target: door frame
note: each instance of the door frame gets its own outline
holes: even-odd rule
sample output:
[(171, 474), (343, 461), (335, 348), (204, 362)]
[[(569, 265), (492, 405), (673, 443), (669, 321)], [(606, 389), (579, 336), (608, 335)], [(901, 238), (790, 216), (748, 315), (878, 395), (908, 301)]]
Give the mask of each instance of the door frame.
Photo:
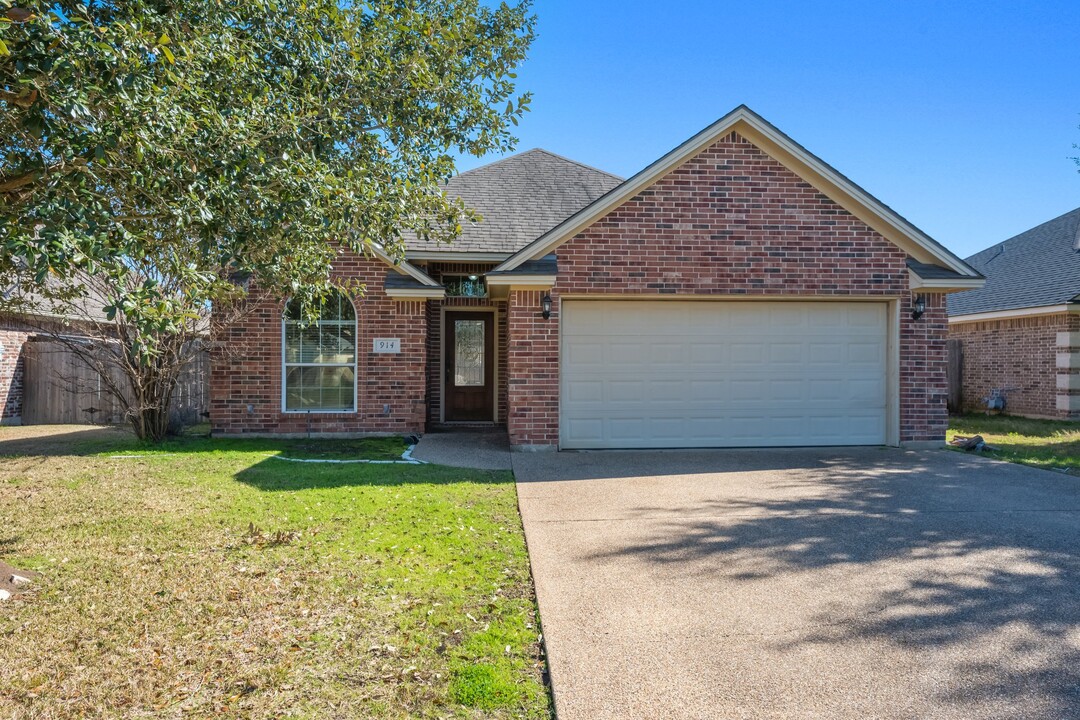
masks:
[[(501, 369), (499, 365), (500, 343), (498, 316), (498, 308), (494, 306), (449, 306), (444, 303), (440, 309), (439, 376), (440, 399), (439, 404), (439, 422), (443, 424), (447, 423), (445, 410), (446, 382), (446, 313), (467, 312), (488, 313), (492, 315), (493, 338), (492, 361), (492, 384), (492, 423), (499, 423), (499, 386)], [(489, 422), (487, 421), (451, 421), (455, 422)]]
[(659, 296), (627, 293), (601, 293), (593, 294), (574, 293), (558, 296), (559, 310), (558, 349), (558, 397), (559, 449), (563, 446), (565, 428), (562, 399), (566, 390), (563, 368), (566, 359), (563, 335), (564, 302), (597, 301), (650, 302), (702, 302), (725, 303), (783, 302), (804, 303), (845, 302), (876, 303), (885, 306), (886, 314), (886, 391), (885, 444), (891, 447), (900, 447), (901, 403), (900, 353), (902, 320), (900, 313), (903, 296), (888, 294), (873, 296), (831, 295), (827, 296), (811, 295), (765, 295), (749, 297), (745, 295), (707, 295), (695, 294)]

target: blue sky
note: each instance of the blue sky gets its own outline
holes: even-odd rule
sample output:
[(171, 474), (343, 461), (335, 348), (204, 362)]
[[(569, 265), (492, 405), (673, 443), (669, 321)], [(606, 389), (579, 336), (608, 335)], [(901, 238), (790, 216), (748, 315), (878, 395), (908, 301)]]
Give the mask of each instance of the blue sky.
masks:
[[(533, 107), (519, 127), (519, 150), (540, 147), (627, 177), (743, 102), (959, 255), (965, 256), (1080, 206), (1080, 181), (1073, 143), (1080, 143), (1080, 2), (736, 2), (676, 0), (535, 0), (539, 35), (519, 76), (521, 88), (534, 91)], [(463, 170), (497, 158), (463, 160)]]

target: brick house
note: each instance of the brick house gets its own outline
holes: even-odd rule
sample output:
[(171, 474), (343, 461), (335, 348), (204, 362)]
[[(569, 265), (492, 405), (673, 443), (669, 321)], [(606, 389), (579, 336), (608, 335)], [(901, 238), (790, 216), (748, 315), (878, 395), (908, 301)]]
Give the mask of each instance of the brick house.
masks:
[(246, 343), (243, 358), (215, 358), (211, 383), (211, 422), (219, 435), (420, 433), (459, 422), (504, 425), (516, 449), (941, 444), (946, 428), (946, 294), (983, 285), (975, 270), (747, 108), (739, 107), (627, 180), (536, 149), (457, 176), (445, 187), (484, 216), (449, 247), (409, 240), (405, 260), (397, 263), (375, 251), (369, 258), (344, 254), (334, 271), (368, 284), (363, 298), (332, 303), (317, 326), (301, 327), (288, 302), (263, 300), (249, 319), (222, 338), (226, 344)]
[(949, 339), (958, 340), (962, 351), (962, 390), (964, 410), (986, 409), (985, 401), (995, 389), (1004, 391), (1007, 413), (1044, 418), (1080, 418), (1080, 209), (1076, 209), (969, 257), (966, 262), (987, 278), (984, 288), (948, 298)]
[(6, 313), (0, 315), (0, 425), (21, 424), (23, 411), (25, 362), (23, 356), (23, 348), (25, 344), (34, 333), (34, 329), (20, 316)]

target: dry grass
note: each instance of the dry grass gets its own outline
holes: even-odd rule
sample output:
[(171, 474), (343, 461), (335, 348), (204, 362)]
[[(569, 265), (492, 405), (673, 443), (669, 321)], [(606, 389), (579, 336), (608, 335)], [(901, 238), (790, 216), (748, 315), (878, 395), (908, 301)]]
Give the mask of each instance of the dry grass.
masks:
[[(0, 606), (0, 716), (7, 718), (137, 717), (464, 717), (549, 718), (548, 698), (542, 683), (535, 604), (510, 474), (423, 466), (294, 464), (271, 460), (275, 443), (183, 440), (157, 451), (138, 448), (124, 434), (55, 432), (26, 444), (19, 436), (39, 429), (0, 428), (0, 504), (7, 518), (0, 532), (0, 559), (40, 573), (31, 591)], [(122, 459), (108, 457), (119, 452), (148, 456)]]

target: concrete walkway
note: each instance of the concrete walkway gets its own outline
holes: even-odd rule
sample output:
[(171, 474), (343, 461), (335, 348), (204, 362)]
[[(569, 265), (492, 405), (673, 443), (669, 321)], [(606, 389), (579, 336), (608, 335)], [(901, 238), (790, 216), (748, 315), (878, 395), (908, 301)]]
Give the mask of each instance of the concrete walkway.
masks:
[(509, 444), (505, 432), (488, 431), (474, 432), (455, 431), (428, 433), (421, 437), (412, 453), (413, 458), (431, 463), (455, 467), (498, 470), (511, 470), (511, 464)]
[(913, 452), (883, 449), (514, 454), (513, 460), (560, 720), (657, 718), (1080, 718), (1080, 478), (941, 451)]

